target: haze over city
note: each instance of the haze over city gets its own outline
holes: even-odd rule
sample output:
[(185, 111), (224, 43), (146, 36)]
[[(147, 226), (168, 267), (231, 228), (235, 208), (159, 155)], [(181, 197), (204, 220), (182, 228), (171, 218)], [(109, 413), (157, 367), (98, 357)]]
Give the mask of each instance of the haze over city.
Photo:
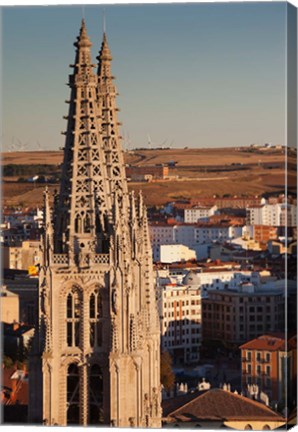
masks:
[[(277, 2), (270, 4), (259, 3), (247, 4), (203, 4), (129, 5), (105, 6), (108, 38), (114, 58), (113, 69), (119, 94), (120, 120), (123, 125), (124, 147), (157, 147), (161, 146), (182, 147), (195, 147), (240, 146), (269, 142), (274, 145), (285, 143), (285, 26), (286, 2)], [(68, 114), (64, 100), (69, 98), (69, 89), (65, 84), (67, 75), (71, 72), (66, 66), (73, 63), (74, 56), (73, 39), (82, 16), (82, 8), (77, 6), (46, 7), (7, 7), (3, 13), (3, 151), (26, 144), (26, 150), (46, 149), (55, 150), (64, 145), (64, 136), (58, 132), (65, 130), (66, 123), (62, 116)], [(103, 6), (86, 6), (84, 10), (88, 31), (94, 44), (92, 49), (94, 58), (102, 36)]]

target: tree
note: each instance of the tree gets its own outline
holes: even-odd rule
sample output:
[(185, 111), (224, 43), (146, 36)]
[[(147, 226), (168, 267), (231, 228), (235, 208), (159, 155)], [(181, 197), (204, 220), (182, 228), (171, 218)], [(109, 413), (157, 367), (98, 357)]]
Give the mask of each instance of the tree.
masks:
[(3, 362), (5, 368), (10, 368), (14, 365), (14, 361), (8, 356), (4, 355), (3, 358), (2, 362)]
[(174, 386), (175, 381), (175, 377), (174, 373), (172, 369), (172, 359), (170, 355), (167, 351), (165, 351), (161, 353), (161, 365), (160, 369), (161, 377), (161, 383), (164, 387), (166, 391), (170, 391)]

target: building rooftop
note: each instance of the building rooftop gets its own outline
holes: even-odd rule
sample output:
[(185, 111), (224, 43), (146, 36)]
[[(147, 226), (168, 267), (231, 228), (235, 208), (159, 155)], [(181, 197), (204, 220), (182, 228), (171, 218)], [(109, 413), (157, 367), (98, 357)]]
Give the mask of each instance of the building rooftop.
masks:
[(210, 297), (205, 300), (210, 301), (214, 301), (214, 297), (213, 296), (214, 294), (223, 296), (226, 295), (243, 296), (243, 297), (270, 296), (270, 297), (282, 295), (284, 294), (284, 290), (280, 288), (278, 288), (274, 291), (254, 289), (253, 293), (248, 291), (243, 291), (238, 288), (232, 289), (227, 288), (225, 289), (213, 289), (208, 291), (209, 296)]
[(265, 420), (281, 421), (285, 420), (282, 416), (264, 405), (240, 395), (219, 389), (211, 389), (198, 396), (189, 402), (169, 414), (172, 419), (184, 422), (190, 422), (204, 420), (226, 420), (224, 421), (233, 420)]
[[(239, 348), (241, 349), (262, 350), (271, 351), (286, 350), (286, 343), (285, 334), (280, 333), (278, 334), (273, 334), (263, 335), (244, 344)], [(288, 339), (287, 346), (288, 349), (296, 349), (297, 345), (297, 335), (295, 335)]]

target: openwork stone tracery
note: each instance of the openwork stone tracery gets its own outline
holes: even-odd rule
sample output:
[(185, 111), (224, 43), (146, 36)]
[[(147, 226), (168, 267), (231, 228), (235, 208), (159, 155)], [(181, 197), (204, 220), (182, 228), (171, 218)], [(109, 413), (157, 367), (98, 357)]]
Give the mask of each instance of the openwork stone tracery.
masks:
[(91, 44), (83, 21), (76, 45), (76, 55), (72, 73), (69, 78), (70, 95), (60, 192), (55, 197), (52, 212), (49, 203), (49, 191), (44, 192), (44, 232), (41, 245), (42, 263), (40, 271), (40, 299), (39, 321), (34, 344), (34, 355), (31, 360), (29, 421), (52, 425), (82, 424), (99, 424), (119, 426), (148, 426), (157, 427), (161, 426), (159, 368), (159, 324), (153, 283), (151, 251), (146, 213), (141, 194), (138, 198), (128, 192), (117, 116), (116, 97), (117, 93), (111, 72), (111, 55), (105, 34), (98, 58), (97, 73), (94, 72), (90, 51)]

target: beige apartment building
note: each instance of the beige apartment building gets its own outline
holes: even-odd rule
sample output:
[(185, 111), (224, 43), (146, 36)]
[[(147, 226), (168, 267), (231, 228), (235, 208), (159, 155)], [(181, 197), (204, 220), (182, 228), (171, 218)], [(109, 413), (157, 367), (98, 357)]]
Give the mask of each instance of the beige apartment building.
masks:
[(246, 341), (259, 336), (267, 332), (282, 331), (285, 325), (285, 301), (282, 289), (278, 289), (274, 292), (258, 290), (254, 290), (252, 283), (244, 283), (239, 291), (229, 290), (223, 290), (219, 291), (215, 290), (209, 291), (208, 298), (202, 299), (203, 323), (203, 339), (222, 341), (224, 344), (236, 346)]

